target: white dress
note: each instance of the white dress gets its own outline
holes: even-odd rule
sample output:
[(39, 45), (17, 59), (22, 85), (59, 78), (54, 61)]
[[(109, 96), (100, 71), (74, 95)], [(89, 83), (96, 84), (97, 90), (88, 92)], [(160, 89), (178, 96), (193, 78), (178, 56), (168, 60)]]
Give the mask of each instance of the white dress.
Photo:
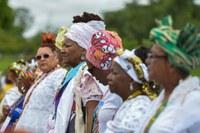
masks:
[(106, 133), (141, 133), (142, 125), (143, 122), (143, 125), (147, 114), (152, 104), (152, 101), (146, 96), (137, 96), (137, 97), (130, 100), (124, 102), (123, 104), (117, 112), (113, 120), (108, 122), (107, 124), (107, 128)]
[(12, 106), (22, 95), (19, 91), (17, 87), (15, 86), (9, 90), (5, 95), (0, 104), (0, 115), (2, 118), (3, 115), (3, 111), (2, 113), (3, 109), (2, 111), (4, 105)]
[[(73, 104), (74, 100), (74, 88), (76, 87), (75, 78), (76, 76), (70, 80), (63, 93), (60, 99), (57, 109), (56, 116), (56, 120), (51, 122), (51, 130), (48, 132), (59, 133), (65, 133), (68, 127), (69, 121), (70, 123), (70, 118)], [(80, 70), (81, 69), (87, 65), (85, 63), (81, 63), (77, 73), (78, 74)], [(50, 117), (51, 119), (52, 117), (52, 113)]]
[(200, 79), (196, 77), (188, 77), (188, 78), (182, 81), (180, 81), (179, 85), (175, 88), (173, 92), (170, 96), (166, 107), (164, 110), (158, 117), (151, 127), (149, 133), (200, 133)]
[[(24, 129), (32, 133), (45, 133), (47, 123), (49, 116), (53, 111), (54, 107), (53, 103), (57, 90), (63, 79), (66, 73), (66, 70), (62, 68), (59, 68), (49, 73), (34, 89), (27, 104), (26, 104), (21, 116), (19, 119), (18, 123), (17, 121), (16, 129)], [(30, 87), (29, 91), (33, 90)], [(32, 88), (34, 86), (33, 84)], [(27, 94), (29, 93), (28, 91)]]
[(121, 97), (117, 95), (110, 92), (108, 86), (109, 85), (104, 85), (97, 80), (87, 69), (88, 68), (86, 68), (79, 72), (79, 73), (76, 77), (76, 90), (80, 95), (85, 106), (87, 102), (92, 101), (100, 101), (98, 106), (99, 108), (98, 112), (97, 113), (97, 121), (98, 121), (95, 126), (98, 126), (98, 132), (100, 133), (104, 133), (106, 128), (106, 123), (110, 120), (112, 120), (115, 114), (119, 108), (122, 104), (123, 101), (122, 101)]

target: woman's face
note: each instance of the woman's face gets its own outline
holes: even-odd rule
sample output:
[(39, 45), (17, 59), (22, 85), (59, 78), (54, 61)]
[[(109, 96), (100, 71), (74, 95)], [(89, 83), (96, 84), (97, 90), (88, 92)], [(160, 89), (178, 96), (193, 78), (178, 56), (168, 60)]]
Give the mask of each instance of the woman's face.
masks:
[(36, 57), (38, 63), (38, 67), (42, 72), (46, 73), (50, 71), (56, 67), (58, 63), (58, 59), (56, 53), (51, 50), (51, 48), (47, 47), (43, 47), (39, 48), (37, 52)]
[(125, 92), (129, 92), (129, 88), (132, 81), (132, 80), (129, 76), (117, 63), (113, 62), (112, 66), (111, 67), (111, 71), (109, 75), (107, 77), (110, 90), (110, 91), (119, 95), (122, 97), (122, 96), (124, 93)]
[(82, 53), (85, 51), (83, 48), (79, 47), (79, 45), (75, 42), (67, 38), (65, 38), (64, 46), (63, 47), (59, 54), (59, 58), (61, 63), (64, 64), (72, 66), (76, 66), (79, 62), (80, 64), (81, 58)]
[[(163, 81), (163, 78), (169, 78), (167, 77), (166, 77), (169, 72), (169, 64), (167, 58), (167, 57), (162, 49), (157, 45), (153, 45), (147, 59), (146, 58), (146, 63), (148, 67), (149, 75), (149, 79), (152, 80), (157, 81), (159, 83)], [(166, 76), (163, 76), (164, 75)]]

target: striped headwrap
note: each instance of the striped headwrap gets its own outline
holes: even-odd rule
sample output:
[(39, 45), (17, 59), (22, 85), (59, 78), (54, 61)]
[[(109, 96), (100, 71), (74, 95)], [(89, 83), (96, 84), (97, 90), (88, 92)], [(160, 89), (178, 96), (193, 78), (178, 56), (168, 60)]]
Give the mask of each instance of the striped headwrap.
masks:
[(173, 29), (172, 24), (172, 20), (171, 16), (167, 16), (160, 20), (157, 20), (158, 26), (159, 27), (153, 28), (150, 32), (150, 38), (155, 41), (157, 45), (158, 45), (164, 50), (167, 55), (170, 62), (172, 64), (176, 67), (186, 72), (190, 72), (192, 69), (197, 68), (200, 64), (200, 35), (198, 32), (197, 28), (195, 28), (192, 24), (188, 24), (181, 30), (177, 30)]

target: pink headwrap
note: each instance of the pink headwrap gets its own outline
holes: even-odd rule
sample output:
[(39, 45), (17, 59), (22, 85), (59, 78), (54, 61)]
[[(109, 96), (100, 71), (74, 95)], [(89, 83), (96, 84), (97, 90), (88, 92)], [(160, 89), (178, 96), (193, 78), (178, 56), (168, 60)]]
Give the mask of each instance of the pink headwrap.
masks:
[(91, 43), (91, 47), (87, 50), (86, 57), (89, 62), (96, 67), (102, 70), (109, 70), (111, 66), (113, 58), (116, 56), (116, 50), (122, 48), (122, 44), (121, 39), (118, 35), (117, 33), (109, 31), (101, 31), (96, 33), (92, 36)]

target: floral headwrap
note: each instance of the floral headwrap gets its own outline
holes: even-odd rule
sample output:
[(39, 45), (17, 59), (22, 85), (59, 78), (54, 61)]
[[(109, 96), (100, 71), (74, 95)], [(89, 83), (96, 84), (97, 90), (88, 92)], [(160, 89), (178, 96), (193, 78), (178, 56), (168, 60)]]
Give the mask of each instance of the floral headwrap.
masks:
[(174, 30), (172, 27), (172, 20), (171, 16), (166, 16), (168, 17), (164, 17), (161, 21), (157, 21), (159, 25), (158, 27), (152, 29), (150, 33), (150, 38), (154, 40), (165, 52), (167, 55), (170, 62), (171, 63), (176, 67), (186, 72), (190, 72), (192, 69), (197, 68), (200, 64), (200, 35), (198, 32), (197, 28), (195, 28), (192, 24), (188, 24), (181, 30)]
[(33, 76), (33, 72), (37, 65), (36, 63), (33, 68), (33, 66), (30, 66), (30, 63), (26, 62), (22, 59), (16, 62), (14, 62), (10, 65), (9, 70), (14, 71), (12, 72), (16, 72), (15, 73), (19, 78), (19, 76), (25, 78), (32, 78)]
[(123, 70), (136, 82), (141, 83), (144, 81), (148, 81), (148, 71), (146, 66), (139, 57), (135, 55), (134, 51), (124, 50), (126, 51), (120, 50), (118, 50), (117, 53), (119, 56), (118, 55), (115, 59), (114, 57), (114, 62), (115, 62), (120, 65)]
[(64, 44), (65, 39), (65, 35), (67, 32), (67, 28), (63, 27), (59, 27), (61, 28), (59, 29), (55, 40), (55, 45), (57, 48), (61, 50)]
[(92, 38), (91, 43), (91, 47), (87, 50), (86, 57), (89, 62), (96, 67), (102, 70), (109, 70), (111, 66), (113, 58), (116, 56), (116, 50), (122, 48), (122, 44), (121, 39), (118, 35), (117, 33), (108, 31), (101, 31), (96, 33), (95, 33)]
[(14, 72), (18, 77), (20, 73), (22, 70), (25, 70), (26, 64), (24, 60), (22, 59), (16, 62), (14, 62), (9, 66), (9, 70)]

